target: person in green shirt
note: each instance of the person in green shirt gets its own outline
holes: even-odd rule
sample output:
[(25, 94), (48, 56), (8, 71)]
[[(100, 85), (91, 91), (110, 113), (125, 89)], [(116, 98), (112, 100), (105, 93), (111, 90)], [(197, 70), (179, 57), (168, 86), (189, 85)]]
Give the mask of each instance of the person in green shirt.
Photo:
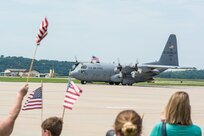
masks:
[[(186, 92), (182, 91), (181, 91), (174, 93), (170, 98), (166, 106), (161, 119), (161, 122), (157, 123), (153, 128), (150, 134), (150, 136), (165, 136), (163, 133), (162, 135), (162, 131), (166, 131), (166, 135), (168, 136), (200, 136), (202, 135), (202, 131), (200, 127), (196, 125), (194, 125), (191, 119), (191, 109), (189, 96)], [(166, 129), (162, 129), (162, 125), (164, 121), (166, 124)]]

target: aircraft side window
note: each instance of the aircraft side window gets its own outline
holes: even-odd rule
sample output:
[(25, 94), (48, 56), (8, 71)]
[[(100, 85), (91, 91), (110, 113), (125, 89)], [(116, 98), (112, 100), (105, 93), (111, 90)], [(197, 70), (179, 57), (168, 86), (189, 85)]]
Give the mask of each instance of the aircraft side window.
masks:
[(87, 69), (87, 66), (86, 65), (82, 65), (81, 68), (82, 69)]
[(82, 70), (81, 69), (81, 73), (84, 73), (86, 71)]

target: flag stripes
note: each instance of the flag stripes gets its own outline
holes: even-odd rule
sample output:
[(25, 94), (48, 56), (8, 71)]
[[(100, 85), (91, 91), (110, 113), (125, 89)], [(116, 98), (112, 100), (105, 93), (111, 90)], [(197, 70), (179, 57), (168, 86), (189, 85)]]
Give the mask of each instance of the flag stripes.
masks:
[(36, 41), (37, 45), (40, 45), (41, 40), (47, 35), (48, 22), (47, 18), (44, 18), (42, 21), (39, 29), (36, 37)]
[(91, 62), (94, 63), (100, 63), (99, 58), (95, 56), (92, 56), (92, 58)]
[(75, 85), (73, 81), (70, 81), (68, 85), (67, 90), (65, 95), (64, 104), (64, 108), (70, 109), (72, 110), (74, 104), (80, 96), (80, 95), (82, 92), (81, 88), (80, 88), (76, 85)]
[(42, 87), (40, 87), (30, 93), (22, 109), (23, 110), (29, 110), (38, 109), (42, 109)]

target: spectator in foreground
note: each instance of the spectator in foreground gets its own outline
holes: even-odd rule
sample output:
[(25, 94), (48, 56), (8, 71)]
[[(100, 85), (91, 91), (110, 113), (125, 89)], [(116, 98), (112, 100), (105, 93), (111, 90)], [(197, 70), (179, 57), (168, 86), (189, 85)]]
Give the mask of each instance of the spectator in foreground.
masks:
[(4, 119), (0, 121), (0, 136), (10, 136), (12, 132), (14, 127), (15, 121), (17, 118), (21, 110), (22, 104), (23, 99), (26, 94), (27, 94), (28, 90), (28, 84), (25, 84), (19, 91), (16, 96), (16, 99), (13, 106), (12, 107), (9, 113)]
[(151, 132), (150, 136), (164, 136), (168, 135), (169, 136), (200, 136), (202, 135), (201, 128), (198, 126), (194, 125), (191, 119), (191, 109), (189, 97), (187, 93), (182, 91), (180, 91), (175, 93), (170, 97), (170, 98), (166, 106), (160, 122), (155, 125)]
[[(142, 120), (138, 113), (133, 110), (123, 110), (125, 111), (121, 111), (117, 116), (115, 120), (114, 127), (115, 135), (114, 135), (113, 134), (113, 131), (108, 131), (106, 135), (109, 134), (112, 134), (113, 136), (136, 136), (140, 136), (141, 135), (142, 127)], [(109, 136), (111, 135), (107, 135)]]
[(60, 136), (62, 130), (63, 124), (63, 122), (61, 118), (55, 117), (50, 117), (45, 120), (43, 122), (41, 126), (42, 130), (42, 136)]

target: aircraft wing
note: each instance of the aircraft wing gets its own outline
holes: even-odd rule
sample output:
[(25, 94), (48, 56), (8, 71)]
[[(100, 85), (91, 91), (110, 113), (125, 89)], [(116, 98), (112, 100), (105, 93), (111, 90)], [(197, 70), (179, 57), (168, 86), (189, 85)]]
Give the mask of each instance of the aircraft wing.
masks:
[(161, 65), (145, 65), (141, 67), (143, 67), (154, 68), (152, 69), (157, 68), (171, 69), (178, 69), (179, 67), (180, 66), (175, 66)]
[(185, 67), (175, 66), (161, 65), (145, 65), (141, 67), (146, 67), (154, 69), (155, 68), (163, 68), (166, 69), (164, 68), (169, 69), (181, 69), (192, 70), (196, 70), (196, 68), (194, 67)]
[(126, 66), (122, 68), (121, 72), (124, 74), (128, 75), (132, 75), (130, 74), (135, 71), (135, 72), (138, 71), (140, 73), (147, 73), (152, 72), (156, 73), (155, 72), (157, 73), (159, 70), (160, 69), (165, 69), (163, 70), (170, 69), (177, 69), (178, 67), (179, 66), (174, 66), (160, 65), (141, 65), (143, 66), (134, 67), (130, 66)]

